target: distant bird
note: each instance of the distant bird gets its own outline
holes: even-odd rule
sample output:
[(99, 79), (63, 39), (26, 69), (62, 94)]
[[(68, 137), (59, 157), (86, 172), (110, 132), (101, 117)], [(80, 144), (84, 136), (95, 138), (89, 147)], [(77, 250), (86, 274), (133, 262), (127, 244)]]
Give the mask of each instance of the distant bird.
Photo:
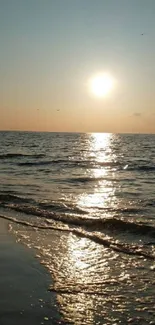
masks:
[(140, 35), (143, 36), (145, 34), (143, 33)]
[(57, 109), (57, 111), (60, 111), (60, 109)]

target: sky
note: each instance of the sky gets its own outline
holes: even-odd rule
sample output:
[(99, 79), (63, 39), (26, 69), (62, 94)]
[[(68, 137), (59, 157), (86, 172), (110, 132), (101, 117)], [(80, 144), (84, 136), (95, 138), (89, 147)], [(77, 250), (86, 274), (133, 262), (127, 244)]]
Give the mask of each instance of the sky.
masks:
[[(0, 0), (0, 130), (56, 131), (73, 132), (155, 133), (155, 0), (11, 0)], [(115, 82), (113, 89), (105, 96), (100, 98), (92, 94), (87, 84), (90, 79), (94, 77), (99, 73), (108, 73), (114, 78)]]

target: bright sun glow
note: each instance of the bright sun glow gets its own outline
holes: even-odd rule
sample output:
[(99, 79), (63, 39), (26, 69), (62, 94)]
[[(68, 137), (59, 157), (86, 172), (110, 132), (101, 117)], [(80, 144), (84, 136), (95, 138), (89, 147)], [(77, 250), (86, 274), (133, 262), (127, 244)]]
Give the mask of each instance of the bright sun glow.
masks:
[(90, 80), (89, 86), (91, 93), (98, 97), (103, 97), (107, 95), (112, 89), (114, 86), (114, 81), (113, 77), (108, 74), (99, 74), (95, 76)]

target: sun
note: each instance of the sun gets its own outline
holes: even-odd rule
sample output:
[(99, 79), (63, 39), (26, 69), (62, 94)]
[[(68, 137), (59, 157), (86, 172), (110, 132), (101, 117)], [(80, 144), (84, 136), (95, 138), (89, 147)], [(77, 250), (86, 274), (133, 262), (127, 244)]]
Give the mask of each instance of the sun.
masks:
[(91, 92), (92, 93), (97, 97), (103, 97), (109, 94), (113, 88), (114, 86), (114, 79), (111, 75), (104, 73), (103, 74), (99, 74), (91, 78), (89, 82), (89, 88)]

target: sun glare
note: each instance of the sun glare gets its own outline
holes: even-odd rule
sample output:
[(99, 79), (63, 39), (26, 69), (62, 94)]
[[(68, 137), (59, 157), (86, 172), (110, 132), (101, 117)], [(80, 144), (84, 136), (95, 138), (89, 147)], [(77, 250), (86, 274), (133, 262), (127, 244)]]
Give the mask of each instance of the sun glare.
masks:
[(114, 86), (114, 81), (113, 77), (108, 74), (99, 74), (90, 79), (89, 86), (91, 93), (92, 93), (97, 97), (103, 97), (107, 95), (111, 91)]

